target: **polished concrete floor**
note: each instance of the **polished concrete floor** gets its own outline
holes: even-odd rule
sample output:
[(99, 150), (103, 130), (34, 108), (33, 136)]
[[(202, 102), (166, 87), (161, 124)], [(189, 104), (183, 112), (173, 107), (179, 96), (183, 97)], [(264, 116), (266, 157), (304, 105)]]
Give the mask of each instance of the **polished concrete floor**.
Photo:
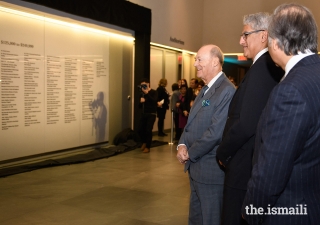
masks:
[[(159, 147), (151, 148), (151, 152), (147, 154), (138, 149), (108, 158), (79, 164), (42, 169), (3, 178), (0, 178), (0, 225), (104, 225), (108, 224), (117, 225), (187, 225), (189, 197), (189, 187), (188, 176), (183, 171), (183, 166), (176, 160), (176, 145), (165, 145)], [(153, 139), (169, 141), (168, 137), (161, 138), (155, 135)]]

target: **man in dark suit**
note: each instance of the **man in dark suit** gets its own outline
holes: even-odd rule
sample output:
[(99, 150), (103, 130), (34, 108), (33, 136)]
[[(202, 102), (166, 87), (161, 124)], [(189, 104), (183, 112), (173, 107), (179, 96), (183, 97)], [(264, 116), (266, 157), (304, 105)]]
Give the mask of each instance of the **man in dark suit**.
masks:
[(320, 60), (317, 54), (317, 26), (311, 12), (303, 6), (295, 4), (285, 4), (278, 7), (271, 18), (269, 29), (269, 52), (275, 63), (285, 70), (285, 75), (283, 79), (272, 91), (258, 123), (253, 161), (253, 169), (242, 209), (243, 217), (251, 224), (318, 225), (320, 221)]
[(222, 216), (222, 225), (236, 225), (247, 224), (241, 215), (241, 208), (246, 192), (247, 184), (251, 174), (252, 166), (252, 159), (255, 134), (258, 121), (271, 91), (280, 80), (284, 73), (282, 69), (276, 66), (269, 55), (267, 47), (268, 43), (268, 33), (267, 35), (269, 14), (265, 13), (257, 13), (244, 16), (243, 22), (244, 26), (240, 39), (240, 43), (243, 47), (244, 52), (244, 56), (253, 60), (253, 64), (246, 74), (238, 88), (229, 106), (228, 117), (224, 131), (222, 141), (217, 151), (217, 157), (220, 162), (225, 168), (225, 177)]
[(216, 158), (216, 150), (220, 144), (223, 130), (227, 117), (228, 106), (235, 91), (235, 87), (229, 80), (222, 71), (223, 59), (223, 54), (218, 46), (212, 45), (206, 45), (199, 49), (194, 64), (197, 70), (197, 76), (203, 80), (206, 84), (196, 98), (191, 109), (186, 126), (178, 144), (178, 149), (177, 157), (180, 163), (185, 165), (184, 170), (189, 172), (191, 193), (190, 197), (189, 220), (189, 225), (220, 225), (220, 219), (222, 200), (224, 173), (220, 168)]

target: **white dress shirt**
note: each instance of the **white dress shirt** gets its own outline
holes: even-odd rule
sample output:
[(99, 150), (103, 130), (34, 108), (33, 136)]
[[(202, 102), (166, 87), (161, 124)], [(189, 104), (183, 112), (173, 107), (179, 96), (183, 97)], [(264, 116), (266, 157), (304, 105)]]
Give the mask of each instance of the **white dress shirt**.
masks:
[(285, 74), (282, 78), (280, 82), (284, 80), (287, 75), (290, 71), (299, 61), (308, 56), (311, 55), (316, 54), (312, 52), (308, 49), (307, 48), (306, 53), (303, 53), (299, 51), (298, 54), (299, 55), (294, 55), (287, 63), (285, 67)]
[(268, 48), (265, 48), (259, 52), (254, 58), (252, 66), (255, 62), (256, 62), (258, 58), (266, 52), (268, 51)]
[(221, 71), (212, 79), (211, 80), (208, 84), (205, 84), (209, 87), (208, 88), (204, 93), (204, 96), (207, 92), (216, 81), (222, 74), (222, 71)]

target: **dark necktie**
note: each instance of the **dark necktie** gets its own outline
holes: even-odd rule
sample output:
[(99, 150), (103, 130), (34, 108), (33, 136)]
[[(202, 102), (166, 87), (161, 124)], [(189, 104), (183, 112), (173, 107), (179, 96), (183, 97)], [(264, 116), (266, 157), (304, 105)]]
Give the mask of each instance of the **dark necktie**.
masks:
[(201, 98), (202, 97), (204, 96), (206, 91), (209, 87), (206, 85), (202, 88), (203, 90)]

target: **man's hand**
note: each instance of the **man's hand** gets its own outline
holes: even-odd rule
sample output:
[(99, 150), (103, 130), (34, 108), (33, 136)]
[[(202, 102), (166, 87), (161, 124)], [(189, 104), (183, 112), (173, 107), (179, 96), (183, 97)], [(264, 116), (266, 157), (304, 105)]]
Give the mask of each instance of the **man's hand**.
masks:
[(141, 97), (140, 100), (141, 103), (144, 103), (145, 102), (145, 98)]
[(148, 93), (150, 89), (148, 88), (145, 89), (143, 88), (141, 89), (144, 94), (148, 94)]
[(189, 159), (188, 150), (187, 152), (187, 147), (184, 145), (180, 145), (178, 148), (177, 157), (178, 161), (182, 164), (185, 164)]

